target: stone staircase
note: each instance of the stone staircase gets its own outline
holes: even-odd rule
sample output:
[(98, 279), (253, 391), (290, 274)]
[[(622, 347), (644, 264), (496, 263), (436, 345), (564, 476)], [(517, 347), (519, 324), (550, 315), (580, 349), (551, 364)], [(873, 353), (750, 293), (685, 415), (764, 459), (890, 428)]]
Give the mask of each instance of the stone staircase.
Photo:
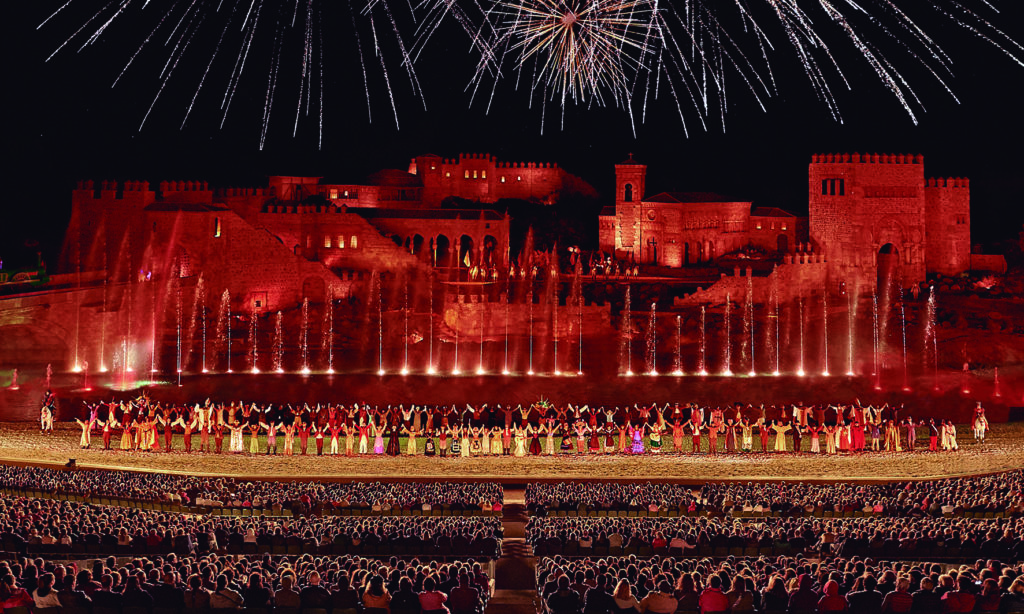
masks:
[(536, 588), (536, 560), (531, 546), (524, 539), (527, 518), (525, 506), (522, 500), (522, 492), (509, 489), (505, 493), (505, 504), (502, 521), (504, 530), (504, 538), (502, 542), (502, 553), (495, 566), (496, 581), (494, 594), (488, 604), (486, 614), (537, 614), (540, 610), (540, 604)]

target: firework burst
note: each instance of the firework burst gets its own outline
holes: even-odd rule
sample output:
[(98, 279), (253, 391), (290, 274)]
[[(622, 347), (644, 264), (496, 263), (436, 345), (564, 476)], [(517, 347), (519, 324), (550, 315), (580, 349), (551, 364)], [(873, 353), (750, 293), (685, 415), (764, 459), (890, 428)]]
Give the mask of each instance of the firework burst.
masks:
[(585, 100), (590, 95), (600, 98), (605, 90), (615, 96), (629, 88), (630, 78), (644, 64), (650, 50), (650, 41), (659, 39), (657, 2), (646, 0), (514, 0), (502, 7), (504, 16), (508, 18), (499, 29), (513, 39), (510, 51), (517, 54), (520, 66), (534, 58), (540, 63), (539, 78), (547, 88), (560, 92), (562, 99)]
[(999, 14), (990, 0), (936, 0), (912, 3), (892, 0), (684, 0), (660, 3), (656, 0), (495, 0), (485, 14), (495, 22), (487, 25), (494, 33), (491, 42), (476, 45), (482, 51), (473, 83), (474, 92), (485, 79), (492, 78), (491, 99), (500, 81), (515, 77), (516, 88), (527, 69), (531, 103), (539, 97), (540, 105), (558, 104), (564, 121), (566, 104), (616, 106), (628, 112), (631, 121), (644, 120), (649, 103), (663, 96), (670, 98), (688, 134), (688, 117), (695, 117), (704, 130), (717, 123), (724, 129), (730, 93), (737, 91), (751, 97), (763, 111), (767, 100), (780, 94), (775, 68), (784, 55), (796, 60), (814, 92), (836, 121), (843, 122), (836, 91), (853, 89), (845, 73), (850, 67), (837, 59), (841, 53), (860, 57), (915, 124), (925, 106), (912, 85), (923, 73), (955, 98), (950, 82), (952, 59), (919, 22), (948, 22), (969, 35), (980, 38), (1023, 67), (1024, 48), (981, 15), (983, 11)]
[[(423, 98), (415, 68), (392, 11), (385, 0), (376, 0), (355, 11), (350, 2), (333, 3), (322, 0), (111, 0), (93, 12), (89, 0), (66, 0), (38, 25), (37, 29), (69, 27), (70, 33), (46, 60), (75, 49), (78, 53), (100, 42), (114, 30), (135, 32), (140, 24), (148, 24), (143, 36), (111, 83), (116, 87), (131, 71), (152, 73), (156, 90), (140, 119), (139, 130), (143, 129), (168, 87), (184, 88), (188, 93), (179, 128), (185, 129), (206, 90), (213, 90), (207, 98), (218, 101), (219, 124), (222, 129), (234, 104), (241, 98), (258, 98), (262, 110), (258, 146), (264, 148), (272, 119), (282, 113), (274, 110), (284, 104), (295, 110), (286, 120), (294, 138), (302, 118), (316, 123), (319, 146), (323, 141), (325, 97), (325, 30), (346, 35), (329, 37), (358, 56), (358, 71), (348, 71), (336, 65), (332, 79), (347, 82), (361, 77), (366, 93), (368, 118), (372, 121), (371, 87), (367, 75), (367, 51), (379, 62), (386, 93), (397, 123), (397, 108), (384, 47), (393, 45), (388, 54), (396, 55), (409, 80), (413, 95)], [(238, 96), (243, 79), (248, 79), (257, 96)], [(390, 31), (386, 38), (377, 35), (380, 26)], [(288, 93), (281, 91), (283, 87), (294, 88)]]

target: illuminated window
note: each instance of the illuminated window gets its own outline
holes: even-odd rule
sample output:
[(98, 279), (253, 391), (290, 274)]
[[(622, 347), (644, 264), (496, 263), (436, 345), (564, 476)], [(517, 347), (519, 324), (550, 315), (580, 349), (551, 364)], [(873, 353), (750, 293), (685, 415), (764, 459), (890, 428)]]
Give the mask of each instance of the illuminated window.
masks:
[(329, 235), (325, 235), (324, 238), (324, 248), (330, 248), (331, 246), (331, 238)]
[(431, 170), (435, 170), (436, 169), (435, 165), (432, 164), (430, 168)]
[(311, 236), (309, 235), (307, 235), (306, 240), (306, 247), (308, 250), (311, 246)]
[(344, 235), (338, 235), (336, 245), (338, 249), (344, 249), (345, 247)]
[(521, 176), (517, 176), (517, 181), (522, 181), (522, 180)]
[(500, 179), (500, 181), (501, 183), (505, 183), (506, 180), (504, 176), (503, 175)]
[(786, 229), (787, 231), (787, 224), (785, 223), (784, 222), (781, 226), (781, 230), (785, 231)]
[(451, 177), (451, 173), (450, 172), (446, 172), (446, 177), (449, 178)]
[(771, 230), (775, 230), (775, 222), (771, 222), (770, 227)]
[(760, 230), (761, 228), (762, 230), (762, 224), (761, 222), (757, 222), (756, 225), (756, 229)]
[(344, 197), (347, 198), (349, 197), (349, 192), (350, 191), (346, 190), (344, 192)]
[(464, 179), (469, 179), (469, 171), (468, 169), (464, 171)]
[(473, 170), (473, 178), (476, 179), (478, 178), (478, 174), (477, 170)]
[(487, 179), (486, 170), (482, 170), (481, 172), (481, 176), (483, 179)]
[(356, 235), (352, 235), (349, 242), (349, 246), (353, 249), (356, 249), (358, 246), (357, 237)]
[(221, 237), (222, 232), (221, 221), (219, 217), (216, 217), (214, 224), (214, 237), (217, 238)]
[(332, 200), (338, 198), (338, 190), (336, 189), (331, 189), (330, 192), (330, 197)]

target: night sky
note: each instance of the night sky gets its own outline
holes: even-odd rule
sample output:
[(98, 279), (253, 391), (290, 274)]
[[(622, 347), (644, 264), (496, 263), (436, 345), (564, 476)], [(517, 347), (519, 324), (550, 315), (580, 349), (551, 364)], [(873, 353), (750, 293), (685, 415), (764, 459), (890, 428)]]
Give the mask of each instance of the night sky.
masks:
[[(607, 197), (613, 180), (613, 165), (631, 152), (648, 166), (648, 194), (664, 190), (712, 190), (805, 214), (807, 206), (806, 167), (812, 152), (838, 151), (923, 153), (928, 176), (970, 176), (974, 243), (1015, 239), (1024, 221), (1024, 121), (1020, 97), (1024, 68), (987, 44), (944, 23), (923, 21), (954, 60), (955, 77), (948, 79), (959, 105), (919, 68), (906, 70), (926, 108), (917, 127), (832, 27), (825, 30), (854, 89), (846, 91), (833, 79), (844, 123), (836, 123), (815, 96), (782, 38), (772, 59), (781, 92), (763, 111), (737, 81), (729, 95), (725, 134), (717, 123), (704, 133), (692, 111), (683, 106), (691, 134), (686, 137), (671, 97), (663, 89), (634, 136), (626, 114), (616, 109), (567, 107), (562, 129), (558, 106), (548, 105), (543, 135), (537, 98), (530, 110), (524, 83), (517, 92), (511, 79), (501, 83), (489, 114), (464, 91), (474, 66), (465, 35), (451, 23), (443, 24), (416, 66), (428, 110), (415, 95), (395, 56), (393, 34), (378, 24), (401, 124), (397, 130), (379, 64), (363, 34), (373, 120), (368, 122), (366, 95), (348, 11), (325, 9), (324, 146), (319, 150), (316, 117), (302, 118), (295, 139), (292, 135), (298, 89), (296, 48), (286, 48), (265, 147), (259, 148), (270, 46), (258, 37), (224, 129), (220, 129), (219, 102), (238, 47), (225, 46), (185, 130), (178, 129), (216, 40), (196, 40), (195, 53), (184, 57), (141, 133), (138, 127), (160, 86), (158, 74), (167, 55), (159, 48), (144, 53), (116, 88), (109, 87), (154, 24), (155, 9), (114, 24), (99, 43), (77, 54), (72, 44), (47, 64), (45, 59), (105, 1), (75, 0), (67, 11), (38, 31), (36, 26), (66, 0), (37, 0), (9, 5), (7, 81), (5, 95), (9, 191), (0, 238), (0, 258), (23, 259), (24, 245), (39, 243), (53, 262), (70, 212), (70, 191), (76, 179), (198, 179), (217, 185), (264, 185), (269, 174), (314, 175), (355, 183), (381, 167), (405, 168), (412, 156), (428, 152), (452, 158), (460, 152), (489, 152), (506, 161), (554, 161), (590, 182)], [(1013, 0), (996, 0), (999, 26), (1017, 40), (1024, 40), (1024, 6)], [(410, 12), (404, 3), (392, 3), (401, 26)], [(596, 218), (567, 208), (560, 215), (592, 218), (596, 236)], [(903, 69), (913, 62), (898, 55)]]

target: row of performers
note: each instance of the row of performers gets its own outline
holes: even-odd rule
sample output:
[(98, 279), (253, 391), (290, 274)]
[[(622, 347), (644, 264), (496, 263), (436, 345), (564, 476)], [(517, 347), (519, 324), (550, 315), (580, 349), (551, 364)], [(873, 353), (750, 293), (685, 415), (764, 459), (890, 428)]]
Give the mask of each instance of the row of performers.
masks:
[(217, 426), (273, 424), (298, 426), (309, 425), (324, 429), (339, 423), (348, 427), (365, 425), (392, 426), (423, 432), (465, 426), (478, 429), (495, 427), (506, 428), (548, 425), (559, 425), (563, 432), (570, 432), (576, 423), (582, 422), (592, 429), (614, 426), (658, 425), (667, 430), (671, 424), (689, 423), (715, 429), (725, 424), (791, 422), (803, 427), (847, 423), (868, 425), (902, 421), (903, 406), (864, 406), (859, 401), (849, 405), (825, 405), (757, 406), (738, 403), (728, 407), (703, 407), (694, 403), (605, 408), (569, 404), (559, 407), (543, 402), (528, 406), (465, 405), (461, 410), (455, 405), (391, 405), (380, 407), (363, 404), (341, 405), (285, 405), (205, 402), (191, 406), (163, 406), (143, 396), (128, 402), (115, 401), (87, 404), (84, 419), (97, 424), (130, 425), (134, 422), (154, 421), (159, 425), (191, 429), (194, 433)]
[[(171, 452), (176, 429), (182, 429), (185, 452), (191, 452), (193, 435), (198, 433), (201, 452), (223, 452), (224, 437), (229, 437), (229, 452), (277, 454), (280, 443), (283, 455), (294, 455), (297, 439), (300, 453), (306, 455), (312, 438), (319, 456), (327, 446), (328, 454), (367, 454), (402, 454), (401, 438), (405, 438), (405, 453), (446, 456), (503, 455), (519, 456), (564, 453), (661, 453), (664, 439), (671, 437), (673, 453), (754, 452), (758, 440), (761, 452), (803, 451), (804, 438), (809, 440), (810, 453), (858, 452), (867, 450), (912, 451), (917, 447), (919, 431), (928, 433), (929, 449), (957, 450), (956, 427), (953, 423), (907, 419), (864, 424), (847, 422), (830, 425), (802, 425), (797, 421), (751, 422), (748, 418), (705, 426), (697, 421), (649, 424), (591, 426), (580, 419), (565, 428), (552, 421), (536, 425), (496, 427), (450, 426), (430, 430), (376, 422), (348, 425), (338, 421), (321, 426), (295, 421), (288, 424), (269, 422), (197, 425), (179, 416), (172, 423), (159, 414), (152, 419), (134, 419), (127, 426), (118, 422), (76, 419), (82, 430), (80, 446), (90, 448), (93, 429), (100, 428), (104, 448), (109, 450), (116, 435), (121, 450), (160, 451)], [(690, 449), (684, 449), (684, 441), (690, 440)]]

